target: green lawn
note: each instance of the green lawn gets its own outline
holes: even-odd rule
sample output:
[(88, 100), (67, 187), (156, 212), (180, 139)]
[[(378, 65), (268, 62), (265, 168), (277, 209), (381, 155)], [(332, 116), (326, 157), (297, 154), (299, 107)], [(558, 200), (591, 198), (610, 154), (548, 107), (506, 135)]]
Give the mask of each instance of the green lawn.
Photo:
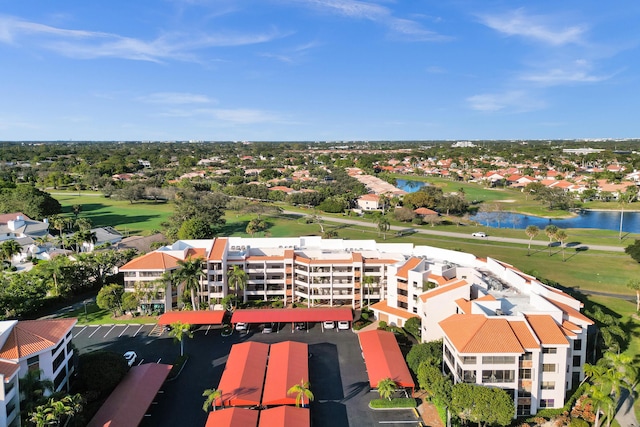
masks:
[(86, 316), (84, 306), (78, 309), (64, 314), (64, 315), (60, 317), (69, 318), (73, 317), (78, 319), (78, 324), (82, 325), (89, 324), (99, 325), (108, 324), (140, 324), (157, 323), (157, 317), (144, 316), (125, 319), (114, 319), (111, 312), (107, 310), (101, 309), (94, 303), (90, 303), (86, 305)]
[(156, 203), (152, 201), (140, 201), (133, 203), (126, 201), (107, 198), (98, 193), (84, 193), (80, 195), (71, 192), (67, 194), (56, 193), (52, 195), (62, 204), (63, 214), (72, 215), (74, 205), (81, 205), (82, 210), (79, 216), (90, 220), (94, 226), (112, 226), (124, 235), (140, 234), (148, 235), (155, 231), (162, 230), (161, 223), (167, 220), (173, 210), (173, 205), (169, 203)]

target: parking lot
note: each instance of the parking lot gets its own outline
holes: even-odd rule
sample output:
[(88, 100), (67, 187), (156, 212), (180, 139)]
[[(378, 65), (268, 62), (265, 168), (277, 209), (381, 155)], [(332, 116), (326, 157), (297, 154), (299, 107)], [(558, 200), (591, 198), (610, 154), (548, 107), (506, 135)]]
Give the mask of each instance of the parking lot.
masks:
[[(234, 331), (230, 337), (222, 337), (220, 329), (203, 327), (194, 332), (194, 339), (186, 339), (184, 347), (189, 359), (182, 373), (176, 380), (165, 383), (141, 426), (173, 426), (177, 425), (204, 426), (207, 415), (202, 409), (202, 391), (218, 386), (232, 344), (249, 340), (270, 343), (290, 340), (309, 343), (309, 369), (311, 389), (316, 397), (311, 404), (312, 425), (316, 427), (344, 427), (348, 426), (399, 425), (406, 426), (419, 425), (414, 411), (405, 410), (383, 411), (373, 411), (368, 408), (368, 402), (379, 394), (370, 392), (366, 370), (356, 334), (349, 330), (323, 330), (320, 324), (310, 325), (309, 330), (294, 330), (291, 324), (275, 325), (272, 334), (262, 334), (258, 325), (250, 325), (249, 331)], [(118, 352), (135, 351), (137, 356), (136, 363), (172, 363), (179, 354), (179, 346), (165, 332), (158, 336), (148, 335), (155, 325), (124, 325), (106, 326), (74, 327), (74, 342), (80, 352), (107, 350)]]

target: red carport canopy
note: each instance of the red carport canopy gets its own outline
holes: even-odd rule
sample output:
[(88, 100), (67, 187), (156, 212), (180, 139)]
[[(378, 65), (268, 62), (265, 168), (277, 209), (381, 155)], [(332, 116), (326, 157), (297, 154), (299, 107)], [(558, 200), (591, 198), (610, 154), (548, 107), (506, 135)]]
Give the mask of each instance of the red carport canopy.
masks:
[(217, 325), (222, 324), (225, 311), (223, 310), (214, 310), (210, 311), (206, 310), (201, 310), (197, 311), (172, 311), (162, 314), (158, 320), (158, 324), (163, 325), (169, 325), (172, 323), (179, 321), (183, 323), (194, 325), (210, 325), (215, 324)]
[(209, 413), (205, 427), (257, 427), (259, 411), (242, 408), (228, 408), (221, 410), (217, 410)]
[(254, 342), (247, 342), (233, 345), (229, 354), (218, 388), (222, 392), (221, 403), (219, 403), (220, 399), (216, 400), (216, 405), (233, 406), (256, 406), (260, 405), (265, 376), (269, 344)]
[(148, 408), (171, 370), (172, 365), (149, 363), (132, 367), (125, 377), (110, 395), (89, 423), (87, 427), (107, 427), (111, 426), (126, 427), (137, 427), (143, 419)]
[(260, 420), (258, 426), (261, 427), (310, 427), (310, 416), (309, 409), (289, 406), (280, 406), (260, 411)]
[[(308, 354), (308, 345), (304, 343), (289, 341), (271, 344), (262, 401), (262, 406), (288, 405), (296, 405), (296, 395), (287, 395), (287, 391), (294, 385), (309, 381)], [(306, 397), (304, 403), (309, 403)]]
[(350, 308), (339, 307), (341, 308), (311, 308), (307, 309), (301, 308), (292, 309), (288, 308), (276, 309), (243, 309), (235, 310), (232, 316), (232, 323), (282, 323), (305, 322), (340, 321), (353, 321), (353, 314)]
[(396, 382), (398, 386), (413, 389), (415, 385), (399, 346), (393, 333), (387, 331), (376, 330), (359, 333), (360, 345), (365, 359), (365, 363), (369, 378), (371, 388), (377, 388), (379, 381), (386, 378), (390, 378)]

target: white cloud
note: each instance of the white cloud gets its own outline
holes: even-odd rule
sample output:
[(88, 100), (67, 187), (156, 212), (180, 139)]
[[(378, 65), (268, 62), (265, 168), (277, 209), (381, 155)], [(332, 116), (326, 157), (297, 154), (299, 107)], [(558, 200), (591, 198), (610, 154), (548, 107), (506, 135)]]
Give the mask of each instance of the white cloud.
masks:
[(569, 44), (578, 44), (582, 42), (582, 38), (586, 30), (585, 26), (576, 25), (572, 26), (556, 26), (559, 28), (552, 28), (551, 20), (547, 17), (538, 15), (526, 15), (522, 8), (508, 13), (500, 15), (484, 15), (480, 16), (481, 22), (485, 25), (501, 33), (511, 36), (519, 36), (543, 42), (550, 45), (559, 46)]
[(405, 37), (413, 41), (440, 41), (450, 39), (425, 28), (418, 22), (413, 20), (395, 17), (389, 8), (377, 4), (354, 0), (296, 0), (299, 2), (334, 13), (351, 18), (368, 20), (385, 26), (395, 33)]
[(213, 101), (205, 95), (188, 93), (166, 92), (159, 92), (137, 98), (139, 101), (156, 104), (186, 104), (209, 103)]
[(194, 109), (174, 109), (163, 112), (158, 116), (165, 117), (192, 118), (202, 120), (213, 120), (230, 124), (254, 124), (265, 123), (284, 122), (282, 116), (276, 113), (263, 110), (243, 108), (233, 109), (213, 109), (198, 108)]
[(545, 104), (533, 96), (529, 93), (524, 91), (515, 90), (498, 93), (481, 94), (472, 96), (466, 99), (470, 108), (477, 111), (490, 112), (506, 111), (511, 112), (524, 112), (536, 110), (543, 108)]
[(575, 83), (593, 83), (603, 81), (611, 78), (611, 75), (607, 76), (598, 76), (589, 74), (585, 71), (581, 70), (569, 70), (556, 68), (537, 73), (532, 73), (521, 76), (522, 80), (533, 82), (546, 86), (550, 86)]
[(6, 16), (0, 16), (0, 41), (10, 45), (20, 43), (21, 48), (31, 45), (53, 51), (68, 57), (85, 59), (109, 57), (158, 62), (170, 60), (195, 61), (194, 51), (212, 47), (237, 46), (264, 43), (285, 36), (274, 29), (263, 33), (246, 34), (240, 33), (213, 34), (193, 32), (164, 34), (150, 41), (127, 37), (110, 33), (63, 29)]

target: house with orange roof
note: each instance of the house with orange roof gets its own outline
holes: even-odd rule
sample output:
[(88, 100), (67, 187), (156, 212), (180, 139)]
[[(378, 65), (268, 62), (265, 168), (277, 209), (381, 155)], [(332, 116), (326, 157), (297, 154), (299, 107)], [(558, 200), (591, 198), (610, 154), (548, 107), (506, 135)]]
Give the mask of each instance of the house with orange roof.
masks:
[(73, 356), (74, 352), (71, 343), (73, 326), (77, 323), (77, 319), (56, 319), (19, 321), (13, 320), (0, 322), (0, 377), (3, 387), (0, 388), (0, 426), (20, 426), (20, 400), (19, 379), (23, 377), (30, 371), (40, 371), (41, 379), (52, 380), (54, 391), (68, 390), (69, 380), (74, 372)]

